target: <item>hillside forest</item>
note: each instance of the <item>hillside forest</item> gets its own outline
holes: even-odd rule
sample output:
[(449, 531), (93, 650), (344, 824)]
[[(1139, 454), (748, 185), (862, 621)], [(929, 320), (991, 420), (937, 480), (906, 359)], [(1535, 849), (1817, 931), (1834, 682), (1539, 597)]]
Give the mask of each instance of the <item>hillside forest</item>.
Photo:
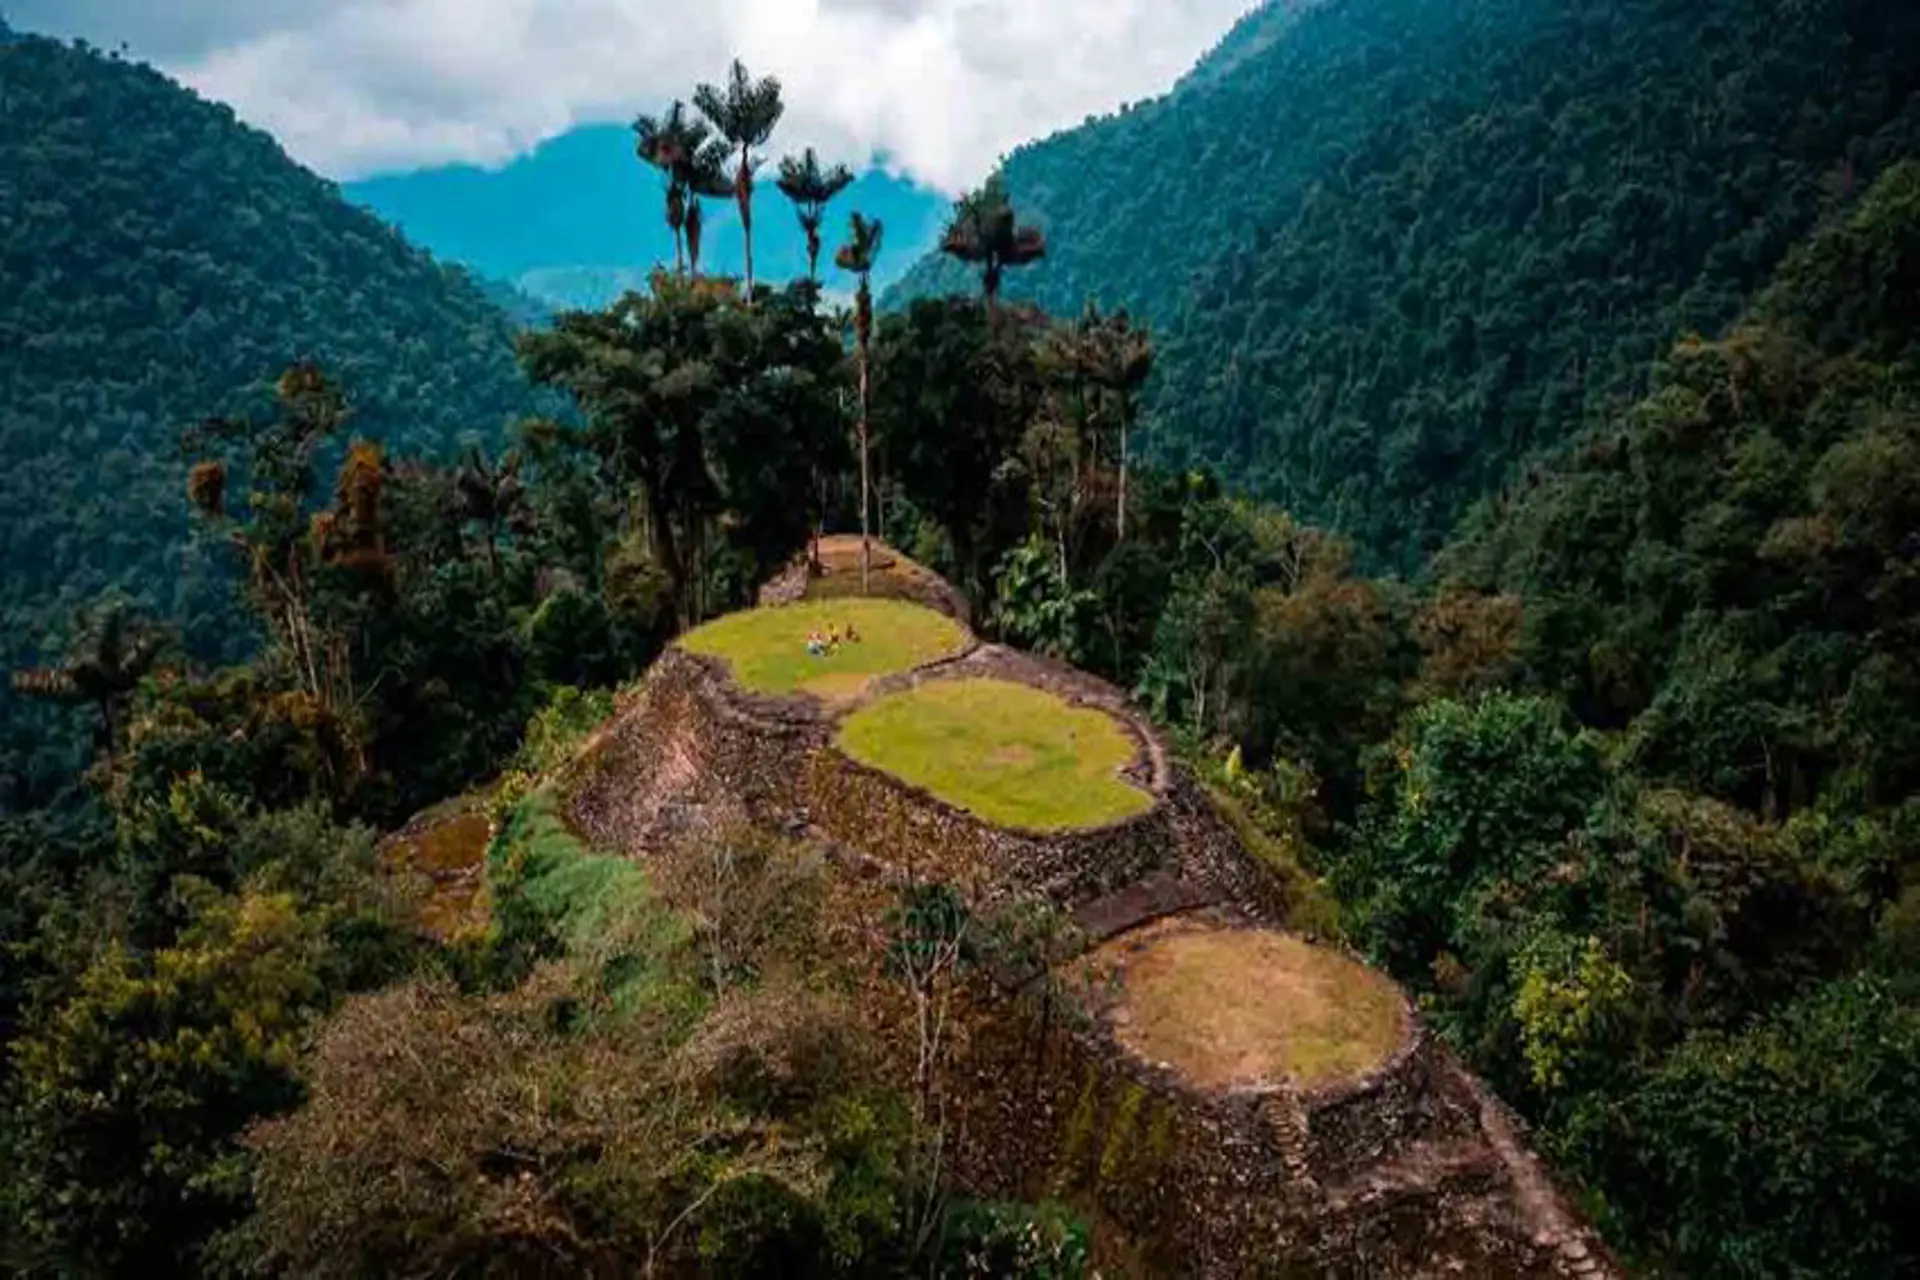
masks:
[[(1502, 1095), (1626, 1264), (1653, 1275), (1894, 1276), (1920, 1267), (1920, 912), (1920, 198), (1909, 15), (1868, 3), (1428, 5), (1331, 0), (1240, 29), (1170, 97), (1019, 156), (954, 206), (936, 272), (889, 308), (871, 296), (887, 230), (794, 156), (793, 210), (821, 229), (817, 275), (780, 286), (700, 269), (712, 206), (749, 203), (781, 117), (781, 87), (738, 66), (634, 126), (679, 261), (612, 305), (524, 331), (229, 119), (148, 70), (32, 38), (0, 45), (0, 90), (36, 121), (0, 112), (0, 208), (37, 210), (76, 183), (122, 181), (113, 234), (55, 212), (0, 221), (0, 405), (14, 486), (0, 515), (15, 546), (72, 548), (60, 566), (10, 555), (6, 587), (18, 721), (0, 852), (0, 1264), (25, 1274), (1090, 1275), (1095, 1227), (1066, 1205), (977, 1203), (942, 1182), (939, 1119), (884, 1069), (857, 1007), (892, 997), (951, 903), (936, 892), (902, 898), (880, 986), (834, 970), (820, 868), (759, 836), (647, 868), (589, 849), (542, 804), (538, 785), (686, 627), (744, 606), (821, 531), (871, 532), (950, 578), (988, 635), (1105, 675), (1157, 718), (1249, 848), (1285, 884), (1294, 930), (1362, 952), (1412, 992), (1425, 1019)], [(1107, 225), (1115, 236), (1152, 206), (1156, 277), (1188, 282), (1171, 313), (1094, 227), (1023, 193), (1040, 155), (1256, 107), (1297, 122), (1307, 93), (1347, 169), (1262, 230), (1238, 224), (1243, 194), (1276, 179), (1206, 144), (1150, 151)], [(380, 843), (430, 806), (487, 830), (484, 928), (432, 928), (420, 883)], [(1337, 495), (1299, 461), (1334, 421), (1355, 464)], [(265, 270), (252, 211), (276, 197), (292, 277)], [(1215, 234), (1263, 265), (1213, 272), (1188, 253)], [(1478, 159), (1490, 153), (1539, 167), (1516, 188)], [(1204, 200), (1166, 185), (1221, 174)]]

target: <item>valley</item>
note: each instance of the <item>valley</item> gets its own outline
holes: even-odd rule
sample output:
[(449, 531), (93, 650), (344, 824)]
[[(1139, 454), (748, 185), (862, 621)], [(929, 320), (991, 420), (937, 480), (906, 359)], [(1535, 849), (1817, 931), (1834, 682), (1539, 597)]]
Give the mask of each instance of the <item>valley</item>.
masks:
[[(795, 92), (756, 61), (721, 55), (668, 82), (636, 63), (637, 119), (579, 127), (497, 169), (432, 166), (342, 188), (135, 56), (0, 27), (0, 665), (0, 1270), (20, 1275), (934, 1276), (1893, 1276), (1920, 1258), (1920, 133), (1920, 18), (1886, 4), (1279, 0), (1254, 7), (1163, 93), (1018, 148), (952, 202), (875, 149), (860, 177), (800, 146)], [(218, 59), (349, 47), (366, 121), (394, 129), (504, 48), (497, 23), (446, 33), (353, 0), (323, 15), (201, 13)], [(1052, 9), (954, 36), (934, 9), (861, 11), (878, 41), (835, 55), (919, 75), (835, 84), (914, 121), (1057, 108), (1088, 68), (959, 103), (939, 66), (1003, 75)], [(383, 98), (378, 69), (399, 49), (413, 97)], [(620, 1), (566, 10), (581, 32), (626, 16)]]

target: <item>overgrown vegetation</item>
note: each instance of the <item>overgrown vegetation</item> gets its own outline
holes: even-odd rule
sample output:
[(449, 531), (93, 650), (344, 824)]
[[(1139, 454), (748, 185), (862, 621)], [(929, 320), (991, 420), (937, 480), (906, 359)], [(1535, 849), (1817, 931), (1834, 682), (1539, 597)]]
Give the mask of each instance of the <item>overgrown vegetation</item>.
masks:
[[(928, 298), (873, 321), (856, 366), (809, 281), (781, 291), (679, 273), (522, 343), (524, 365), (578, 411), (447, 464), (359, 438), (348, 392), (385, 364), (292, 364), (267, 405), (195, 431), (181, 475), (218, 570), (145, 571), (149, 585), (243, 620), (229, 652), (169, 643), (136, 597), (91, 606), (15, 684), (95, 745), (82, 803), (0, 818), (0, 1262), (16, 1270), (456, 1270), (489, 1256), (526, 1269), (767, 1273), (1084, 1267), (1086, 1233), (1056, 1213), (949, 1204), (938, 1176), (952, 998), (984, 932), (951, 889), (913, 884), (884, 923), (883, 985), (851, 983), (820, 936), (817, 867), (760, 832), (714, 832), (647, 871), (579, 844), (545, 783), (621, 687), (672, 637), (741, 604), (823, 526), (860, 528), (851, 440), (863, 398), (878, 529), (963, 588), (988, 633), (1080, 664), (1127, 687), (1198, 765), (1250, 847), (1285, 876), (1298, 925), (1364, 947), (1513, 1106), (1622, 1251), (1651, 1270), (1703, 1275), (1897, 1274), (1920, 1265), (1920, 977), (1920, 598), (1915, 589), (1920, 172), (1912, 161), (1913, 15), (1882, 5), (1363, 5), (1330, 0), (1277, 27), (1253, 24), (1175, 97), (1083, 136), (1125, 156), (1129, 195), (1077, 220), (1058, 201), (1103, 193), (1089, 157), (1042, 191), (1036, 151), (961, 205), (949, 243), (985, 296)], [(486, 937), (423, 942), (407, 882), (378, 871), (371, 830), (502, 771)], [(154, 77), (30, 40), (0, 48), (0, 75), (46, 75), (86, 154), (118, 155), (87, 102), (175, 102)], [(41, 369), (115, 320), (50, 309), (30, 241), (27, 348)], [(945, 650), (954, 629), (918, 624), (890, 637), (862, 616), (832, 662), (873, 650), (890, 668)], [(789, 687), (817, 665), (799, 612), (741, 642)], [(905, 1072), (875, 1069), (862, 1011), (890, 1001), (916, 1034)], [(1476, 495), (1490, 494), (1422, 579), (1367, 578), (1359, 563), (1413, 564)], [(81, 573), (41, 584), (14, 631), (65, 613), (100, 582)], [(1166, 459), (1221, 462), (1236, 482), (1138, 465), (1137, 392)], [(223, 352), (256, 379), (286, 365), (223, 311)], [(669, 218), (721, 196), (667, 148)], [(64, 521), (95, 495), (28, 467), (15, 476)], [(193, 381), (191, 406), (135, 399), (150, 415), (228, 413), (227, 387)], [(106, 492), (131, 465), (63, 417)], [(82, 784), (42, 760), (17, 805)], [(523, 392), (504, 383), (468, 425), (490, 432)], [(16, 136), (43, 178), (64, 132)], [(1156, 320), (1160, 336), (1083, 302), (1099, 292)], [(1023, 274), (1053, 292), (1062, 323), (1017, 300)], [(923, 760), (949, 774), (966, 763), (947, 741)], [(1571, 438), (1563, 452), (1514, 476), (1523, 454)], [(1305, 140), (1275, 149), (1253, 117)], [(10, 536), (55, 542), (36, 515)]]

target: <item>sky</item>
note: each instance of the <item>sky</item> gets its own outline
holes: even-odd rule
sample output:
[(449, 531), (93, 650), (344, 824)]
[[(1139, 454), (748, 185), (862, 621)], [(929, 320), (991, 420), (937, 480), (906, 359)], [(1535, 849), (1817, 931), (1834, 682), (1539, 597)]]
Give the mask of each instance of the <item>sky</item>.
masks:
[(337, 180), (458, 163), (497, 166), (580, 123), (627, 121), (722, 77), (732, 56), (784, 82), (789, 110), (772, 147), (781, 153), (813, 143), (831, 157), (864, 167), (874, 161), (947, 194), (972, 186), (1017, 144), (1164, 91), (1250, 7), (1253, 0), (0, 0), (14, 26), (129, 50), (274, 134), (296, 159)]

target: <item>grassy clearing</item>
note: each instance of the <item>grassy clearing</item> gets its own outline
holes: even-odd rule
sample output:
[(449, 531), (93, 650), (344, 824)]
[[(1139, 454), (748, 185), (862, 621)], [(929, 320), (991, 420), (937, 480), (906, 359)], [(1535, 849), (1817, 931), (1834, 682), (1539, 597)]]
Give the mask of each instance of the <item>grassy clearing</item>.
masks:
[(1396, 989), (1383, 977), (1339, 953), (1276, 933), (1172, 926), (1147, 939), (1117, 943), (1091, 960), (1096, 972), (1119, 973), (1122, 993), (1114, 1019), (1121, 1042), (1150, 1060), (1169, 1063), (1201, 1087), (1228, 1087), (1286, 1079), (1310, 1087), (1361, 1074), (1383, 1063), (1404, 1042), (1409, 1031), (1405, 1004)]
[[(968, 634), (957, 622), (931, 610), (896, 600), (850, 599), (810, 602), (728, 615), (690, 633), (679, 642), (686, 651), (724, 660), (737, 681), (754, 692), (776, 695), (806, 693), (830, 702), (856, 698), (870, 680), (913, 668), (963, 650)], [(843, 634), (850, 623), (861, 638), (822, 656), (808, 653), (809, 636), (836, 628)]]
[(1052, 694), (1020, 684), (994, 680), (942, 680), (884, 699), (849, 716), (839, 735), (839, 745), (856, 760), (883, 770), (999, 826), (1038, 831), (1055, 831), (1109, 824), (1150, 809), (1151, 797), (1116, 774), (1136, 756), (1136, 744), (1113, 718), (1096, 710), (1076, 708)]

